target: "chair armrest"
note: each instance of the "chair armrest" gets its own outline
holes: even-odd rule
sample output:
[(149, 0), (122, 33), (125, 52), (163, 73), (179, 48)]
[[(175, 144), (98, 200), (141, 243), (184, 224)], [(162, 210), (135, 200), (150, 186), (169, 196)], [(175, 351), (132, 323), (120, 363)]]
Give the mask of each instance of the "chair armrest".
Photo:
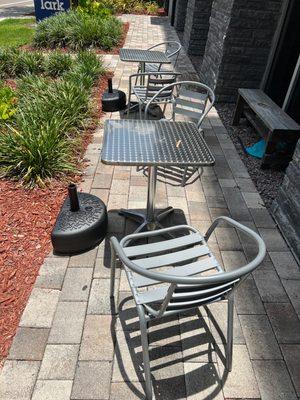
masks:
[(209, 238), (215, 229), (219, 224), (219, 223), (223, 221), (234, 227), (245, 234), (250, 237), (254, 240), (258, 247), (258, 251), (257, 255), (253, 261), (251, 262), (255, 262), (255, 264), (259, 265), (263, 260), (265, 256), (266, 252), (266, 247), (264, 242), (262, 238), (255, 232), (251, 229), (228, 217), (224, 216), (219, 216), (221, 217), (216, 218), (211, 225), (207, 231), (204, 237), (207, 242)]
[(186, 225), (176, 225), (178, 226), (174, 226), (156, 230), (137, 233), (130, 234), (123, 238), (120, 242), (121, 247), (126, 247), (127, 242), (129, 242), (133, 240), (137, 240), (143, 238), (153, 237), (156, 236), (160, 236), (163, 234), (171, 232), (175, 232), (177, 230), (181, 230), (185, 229), (195, 233), (199, 232), (194, 228), (190, 226)]
[(156, 76), (154, 75), (161, 76), (168, 76), (170, 75), (179, 76), (183, 74), (172, 71), (159, 71), (157, 72), (152, 72), (136, 73), (129, 76), (129, 96), (131, 93), (132, 83), (132, 79), (144, 76), (144, 77), (151, 76)]
[(129, 235), (122, 239), (120, 244), (115, 236), (110, 239), (114, 250), (118, 256), (121, 262), (133, 271), (141, 275), (161, 282), (189, 284), (195, 285), (200, 284), (215, 284), (224, 282), (224, 277), (228, 280), (240, 279), (242, 276), (246, 276), (262, 262), (266, 253), (266, 247), (264, 241), (254, 231), (235, 221), (227, 217), (218, 217), (213, 223), (206, 233), (205, 239), (208, 239), (211, 234), (219, 223), (222, 220), (235, 227), (254, 239), (258, 245), (258, 253), (254, 259), (247, 264), (235, 270), (209, 276), (195, 277), (178, 277), (161, 272), (157, 272), (153, 270), (149, 271), (138, 266), (126, 256), (122, 246), (132, 239), (136, 239), (144, 237), (150, 237), (164, 233), (181, 229), (186, 229), (194, 232), (199, 233), (195, 228), (185, 225), (176, 226), (159, 230)]
[(136, 73), (129, 76), (129, 80), (131, 80), (135, 77), (146, 76), (151, 76), (155, 75), (159, 76), (170, 75), (178, 76), (182, 75), (181, 73), (173, 71), (160, 71), (156, 72), (152, 72)]

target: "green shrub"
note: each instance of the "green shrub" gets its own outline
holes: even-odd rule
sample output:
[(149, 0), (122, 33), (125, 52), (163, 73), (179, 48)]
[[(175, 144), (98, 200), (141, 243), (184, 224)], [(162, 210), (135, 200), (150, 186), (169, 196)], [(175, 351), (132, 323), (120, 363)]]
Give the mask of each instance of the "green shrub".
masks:
[(45, 59), (44, 66), (46, 74), (52, 77), (57, 77), (70, 70), (72, 65), (72, 59), (69, 54), (64, 54), (57, 52), (53, 52), (49, 54), (49, 56)]
[(145, 11), (145, 5), (142, 3), (137, 2), (134, 6), (133, 11), (134, 12), (140, 14), (144, 13)]
[(79, 0), (79, 4), (77, 8), (77, 11), (91, 15), (100, 17), (104, 18), (113, 14), (113, 8), (108, 4), (102, 1), (84, 0)]
[(41, 126), (49, 125), (53, 130), (57, 130), (57, 133), (63, 136), (68, 135), (76, 128), (81, 127), (89, 109), (89, 93), (83, 90), (79, 84), (62, 79), (54, 81), (48, 81), (40, 77), (35, 77), (35, 80), (29, 81), (20, 85), (19, 98), (19, 107), (18, 112), (15, 116), (18, 126), (22, 126), (22, 130), (33, 130), (38, 132)]
[(0, 76), (3, 78), (12, 78), (26, 74), (30, 73), (34, 74), (38, 74), (43, 72), (43, 67), (44, 57), (41, 53), (37, 52), (29, 52), (11, 48), (0, 48)]
[(26, 74), (38, 74), (42, 72), (43, 72), (43, 68), (44, 58), (42, 54), (38, 52), (34, 52), (20, 51), (16, 60), (15, 67), (15, 72), (16, 76), (20, 76)]
[(118, 44), (122, 35), (122, 24), (118, 19), (113, 16), (108, 16), (105, 18), (95, 15), (91, 15), (83, 12), (71, 11), (69, 12), (59, 13), (42, 21), (38, 24), (34, 38), (34, 46), (38, 48), (45, 48), (68, 47), (74, 50), (87, 49), (85, 48), (96, 47), (109, 50)]
[(12, 48), (0, 48), (0, 78), (13, 77), (15, 76), (15, 73), (16, 65), (20, 52), (19, 50)]
[(56, 79), (30, 74), (22, 76), (18, 81), (18, 107), (14, 117), (13, 125), (0, 129), (0, 175), (22, 180), (28, 186), (38, 185), (43, 186), (48, 179), (66, 174), (76, 169), (76, 151), (79, 147), (81, 129), (89, 115), (90, 106), (89, 100), (93, 84), (104, 71), (101, 61), (93, 52), (84, 51), (79, 53), (72, 63), (71, 68)]
[(92, 2), (101, 4), (101, 7), (106, 7), (110, 9), (114, 13), (129, 13), (133, 12), (142, 14), (144, 13), (153, 14), (157, 14), (159, 6), (154, 0), (149, 2), (141, 0), (102, 0), (100, 2), (96, 1)]
[(2, 86), (0, 83), (0, 125), (2, 121), (7, 121), (15, 114), (16, 110), (16, 103), (17, 101), (15, 93), (11, 88), (7, 86)]
[(65, 139), (49, 126), (46, 125), (39, 130), (38, 134), (33, 131), (24, 131), (10, 127), (4, 132), (0, 132), (0, 173), (2, 176), (13, 177), (21, 179), (25, 184), (30, 186), (35, 185), (44, 186), (46, 180), (54, 176), (58, 176), (75, 170), (75, 165), (72, 159), (72, 149), (69, 141)]
[(158, 12), (159, 7), (157, 3), (153, 2), (150, 2), (146, 3), (146, 10), (147, 14), (151, 14), (156, 15)]
[(102, 66), (102, 62), (99, 62), (99, 58), (95, 53), (88, 51), (82, 51), (78, 53), (76, 62), (71, 70), (64, 75), (64, 79), (74, 83), (76, 85), (81, 87), (81, 90), (91, 90), (93, 85), (100, 75), (104, 75), (105, 71), (104, 67)]

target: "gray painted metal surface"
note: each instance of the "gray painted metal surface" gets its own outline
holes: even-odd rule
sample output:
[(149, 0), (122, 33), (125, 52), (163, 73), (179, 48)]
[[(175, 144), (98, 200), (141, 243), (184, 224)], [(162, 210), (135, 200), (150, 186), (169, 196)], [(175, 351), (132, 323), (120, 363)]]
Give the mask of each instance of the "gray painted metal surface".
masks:
[(192, 123), (184, 122), (152, 121), (136, 120), (106, 120), (104, 128), (104, 138), (101, 158), (103, 163), (118, 165), (169, 165), (204, 166), (213, 165), (215, 160), (203, 138), (199, 132), (196, 125)]
[[(183, 311), (214, 302), (228, 299), (228, 316), (226, 354), (226, 368), (230, 372), (232, 365), (234, 290), (264, 259), (266, 252), (266, 247), (260, 236), (247, 227), (227, 217), (219, 217), (212, 224), (204, 236), (194, 228), (186, 225), (176, 226), (149, 232), (129, 235), (123, 238), (120, 243), (115, 237), (111, 238), (112, 259), (111, 264), (111, 296), (114, 296), (114, 285), (116, 261), (117, 256), (123, 264), (136, 305), (140, 321), (141, 336), (146, 386), (146, 395), (148, 400), (152, 399), (152, 391), (147, 330), (147, 321)], [(220, 222), (225, 222), (251, 237), (256, 244), (258, 249), (256, 257), (250, 263), (228, 272), (224, 272), (207, 245), (207, 241)], [(180, 234), (177, 238), (152, 243), (155, 238), (174, 233)], [(140, 244), (132, 245), (132, 242), (146, 239), (148, 244)], [(179, 274), (175, 274), (178, 268)]]
[(120, 49), (120, 59), (121, 61), (130, 62), (141, 62), (146, 63), (144, 62), (155, 63), (171, 63), (171, 61), (164, 52), (158, 51), (153, 51), (142, 49), (135, 49), (124, 48)]

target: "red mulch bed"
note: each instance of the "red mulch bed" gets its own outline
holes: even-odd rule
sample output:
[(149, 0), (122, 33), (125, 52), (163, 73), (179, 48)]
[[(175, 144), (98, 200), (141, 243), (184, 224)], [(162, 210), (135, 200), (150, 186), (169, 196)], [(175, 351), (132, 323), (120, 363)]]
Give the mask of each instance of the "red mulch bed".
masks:
[[(0, 313), (0, 366), (6, 356), (19, 323), (20, 318), (25, 307), (40, 267), (51, 248), (50, 234), (63, 201), (66, 196), (66, 182), (52, 181), (46, 189), (26, 189), (18, 183), (4, 180), (0, 180)], [(84, 133), (82, 151), (82, 156), (87, 146), (91, 142), (93, 132), (102, 114), (101, 103), (100, 99), (107, 86), (107, 80), (107, 76), (101, 77), (93, 92), (94, 106), (91, 123)], [(71, 182), (79, 182), (82, 178), (78, 175), (70, 177)], [(83, 168), (84, 162), (78, 167)]]

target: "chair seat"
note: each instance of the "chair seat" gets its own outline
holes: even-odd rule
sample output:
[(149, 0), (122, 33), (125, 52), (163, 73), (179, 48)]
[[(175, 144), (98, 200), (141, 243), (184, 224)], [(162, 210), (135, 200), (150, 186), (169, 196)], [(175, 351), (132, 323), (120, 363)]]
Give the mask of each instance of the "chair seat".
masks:
[(145, 63), (145, 72), (158, 72), (160, 70), (160, 66), (162, 65), (158, 64), (147, 63), (146, 65)]
[[(159, 242), (131, 246), (123, 248), (125, 254), (130, 259), (138, 266), (151, 271), (178, 277), (197, 276), (210, 272), (219, 273), (223, 272), (221, 267), (211, 252), (202, 235), (198, 232), (185, 235), (180, 237)], [(138, 304), (161, 303), (165, 298), (171, 284), (155, 280), (135, 273), (124, 265), (130, 285), (133, 289), (133, 293)], [(191, 285), (181, 285), (179, 290), (184, 291), (184, 298), (194, 297), (195, 292), (190, 294)], [(203, 291), (203, 299), (207, 300), (214, 288)], [(224, 294), (228, 289), (224, 288)]]
[(145, 72), (148, 73), (154, 72), (152, 73), (159, 72), (170, 72), (174, 71), (174, 66), (173, 68), (172, 64), (165, 64), (162, 66), (159, 64), (155, 64), (147, 63), (149, 64), (145, 64)]
[[(134, 86), (132, 89), (132, 90), (134, 94), (140, 101), (145, 102), (149, 100), (153, 97), (156, 92), (149, 91), (149, 88), (147, 92), (147, 87), (143, 86)], [(171, 98), (171, 93), (170, 91), (167, 95), (163, 95), (158, 97), (152, 102), (155, 103), (169, 102)]]

